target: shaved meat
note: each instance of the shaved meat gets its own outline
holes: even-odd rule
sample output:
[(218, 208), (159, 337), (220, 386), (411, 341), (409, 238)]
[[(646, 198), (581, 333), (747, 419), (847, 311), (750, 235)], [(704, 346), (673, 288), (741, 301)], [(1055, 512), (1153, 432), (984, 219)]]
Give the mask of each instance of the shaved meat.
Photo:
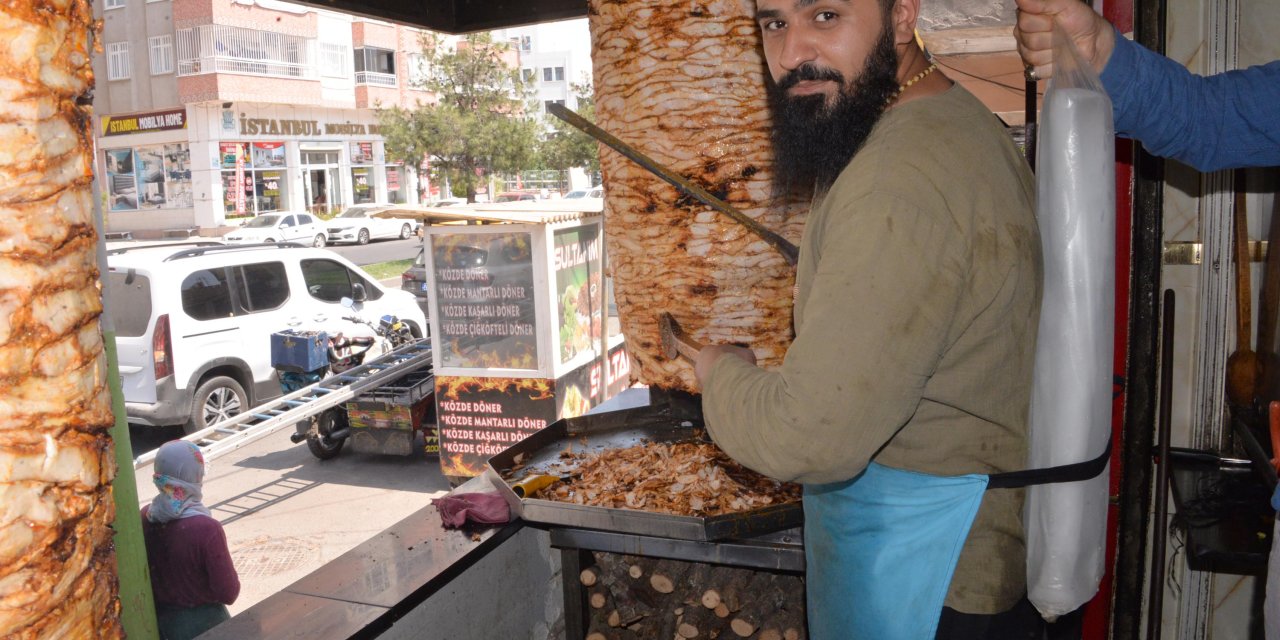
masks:
[(91, 6), (86, 0), (29, 0), (0, 4), (0, 214), (6, 223), (0, 226), (0, 462), (0, 638), (122, 638), (112, 542), (114, 457), (108, 431), (113, 422), (99, 319), (101, 307), (92, 206), (90, 112), (82, 103), (93, 85), (89, 50), (93, 25)]
[(713, 444), (704, 442), (649, 443), (622, 449), (608, 449), (591, 455), (566, 451), (561, 456), (567, 479), (556, 482), (536, 492), (534, 498), (585, 505), (629, 509), (685, 516), (713, 516), (747, 511), (772, 505), (796, 502), (801, 499), (800, 485), (778, 482), (739, 465)]
[[(589, 7), (597, 123), (662, 164), (688, 178), (788, 240), (798, 244), (807, 205), (772, 197), (772, 154), (768, 138), (770, 125), (753, 0), (657, 0), (643, 3), (591, 0)], [(658, 330), (659, 313), (670, 311), (683, 329), (702, 344), (748, 344), (763, 367), (778, 366), (792, 337), (791, 320), (793, 271), (776, 250), (727, 217), (691, 200), (620, 154), (601, 147), (601, 162), (605, 188), (605, 230), (620, 317), (638, 381), (665, 388), (697, 391), (690, 363), (664, 357)]]

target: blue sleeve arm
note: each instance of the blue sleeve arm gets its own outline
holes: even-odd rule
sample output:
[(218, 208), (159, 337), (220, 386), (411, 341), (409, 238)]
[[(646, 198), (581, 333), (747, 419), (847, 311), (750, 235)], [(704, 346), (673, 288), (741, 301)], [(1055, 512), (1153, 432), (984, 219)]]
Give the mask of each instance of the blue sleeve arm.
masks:
[(1206, 77), (1194, 75), (1177, 62), (1148, 50), (1116, 33), (1116, 47), (1100, 78), (1113, 102), (1115, 126), (1118, 136), (1139, 140), (1152, 154), (1176, 159), (1202, 171), (1254, 166), (1280, 166), (1280, 61)]

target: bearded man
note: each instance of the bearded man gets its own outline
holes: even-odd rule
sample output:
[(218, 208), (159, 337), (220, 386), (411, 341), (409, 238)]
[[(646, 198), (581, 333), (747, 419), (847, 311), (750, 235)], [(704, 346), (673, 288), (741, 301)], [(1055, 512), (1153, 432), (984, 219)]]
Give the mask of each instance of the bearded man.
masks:
[(920, 0), (757, 0), (757, 17), (770, 74), (779, 189), (812, 189), (814, 204), (801, 241), (794, 312), (795, 339), (779, 370), (758, 369), (749, 349), (709, 345), (695, 362), (708, 432), (722, 449), (745, 465), (772, 477), (803, 483), (809, 636), (821, 640), (928, 640), (935, 638), (1037, 639), (1041, 622), (1025, 599), (1025, 554), (1021, 510), (1023, 481), (1000, 474), (1025, 468), (1032, 364), (1042, 279), (1032, 176), (994, 114), (930, 63), (913, 38)]

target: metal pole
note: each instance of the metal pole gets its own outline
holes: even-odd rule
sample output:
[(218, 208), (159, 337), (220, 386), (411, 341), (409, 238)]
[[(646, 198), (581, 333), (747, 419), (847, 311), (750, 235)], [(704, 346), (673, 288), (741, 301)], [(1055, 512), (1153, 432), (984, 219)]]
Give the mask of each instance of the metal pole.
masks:
[(1161, 636), (1161, 626), (1167, 530), (1169, 463), (1173, 376), (1173, 354), (1175, 297), (1173, 290), (1165, 290), (1163, 300), (1161, 337), (1160, 386), (1156, 475), (1154, 527), (1151, 557), (1151, 578), (1149, 586), (1146, 640), (1159, 640)]

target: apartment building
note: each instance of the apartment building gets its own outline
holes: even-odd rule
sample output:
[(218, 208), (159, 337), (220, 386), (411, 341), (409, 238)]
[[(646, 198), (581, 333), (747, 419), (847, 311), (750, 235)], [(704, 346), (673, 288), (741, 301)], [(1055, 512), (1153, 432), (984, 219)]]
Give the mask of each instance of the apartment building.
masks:
[(315, 211), (368, 202), (417, 203), (419, 191), (414, 172), (387, 161), (375, 114), (376, 106), (411, 105), (430, 98), (412, 82), (424, 70), (416, 29), (273, 0), (94, 0), (102, 20), (102, 55), (95, 58), (96, 159), (107, 231), (149, 238), (189, 230), (211, 236), (259, 213)]
[(496, 33), (496, 37), (513, 43), (519, 54), (519, 63), (523, 79), (531, 89), (542, 113), (546, 115), (546, 104), (557, 103), (576, 110), (578, 101), (571, 85), (589, 82), (592, 72), (592, 64), (590, 56), (590, 38), (587, 20), (584, 18), (504, 29)]

